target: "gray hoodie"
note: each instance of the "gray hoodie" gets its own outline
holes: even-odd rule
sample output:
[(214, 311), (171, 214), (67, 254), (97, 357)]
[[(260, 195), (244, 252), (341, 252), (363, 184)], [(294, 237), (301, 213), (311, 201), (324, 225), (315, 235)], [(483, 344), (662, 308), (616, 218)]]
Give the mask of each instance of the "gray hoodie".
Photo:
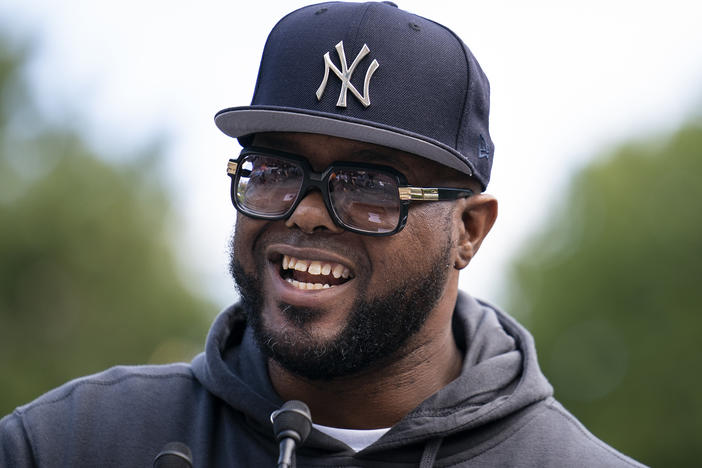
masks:
[[(19, 408), (0, 421), (0, 467), (60, 466), (83, 467), (151, 466), (157, 453), (169, 442), (178, 441), (191, 447), (195, 467), (257, 467), (276, 466), (277, 450), (269, 415), (283, 403), (272, 387), (268, 377), (265, 359), (255, 344), (241, 308), (235, 304), (216, 318), (209, 334), (205, 351), (190, 363), (161, 366), (116, 367), (99, 374), (74, 380)], [(552, 397), (552, 388), (539, 370), (532, 338), (528, 332), (507, 315), (462, 293), (458, 298), (453, 323), (455, 337), (464, 354), (462, 375), (414, 409), (373, 444), (359, 452), (315, 429), (296, 454), (297, 467), (455, 467), (464, 466), (587, 467), (642, 466), (594, 437)]]

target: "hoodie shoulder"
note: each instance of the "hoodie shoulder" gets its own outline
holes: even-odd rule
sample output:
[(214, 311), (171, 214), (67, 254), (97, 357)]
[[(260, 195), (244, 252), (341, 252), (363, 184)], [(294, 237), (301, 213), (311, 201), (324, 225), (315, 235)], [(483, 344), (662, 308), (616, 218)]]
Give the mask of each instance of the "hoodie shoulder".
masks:
[(57, 407), (66, 404), (75, 399), (81, 399), (82, 405), (91, 401), (112, 398), (128, 400), (137, 400), (159, 392), (162, 387), (172, 390), (174, 382), (185, 383), (196, 380), (189, 365), (184, 363), (165, 365), (117, 366), (96, 374), (72, 380), (50, 391), (31, 402), (17, 408), (16, 413), (26, 416), (30, 416), (53, 407)]
[[(163, 445), (160, 441), (146, 442), (152, 439), (154, 431), (183, 420), (196, 410), (196, 405), (186, 403), (202, 391), (188, 364), (172, 364), (157, 366), (118, 366), (100, 373), (71, 381), (18, 408), (0, 421), (0, 466), (71, 466), (60, 460), (99, 460), (115, 446), (122, 446), (124, 451), (135, 450), (147, 443), (156, 450)], [(12, 460), (9, 465), (2, 464), (7, 460)]]
[[(459, 423), (452, 432), (446, 431), (446, 456), (438, 466), (479, 466), (588, 467), (592, 466), (633, 467), (643, 466), (604, 443), (591, 433), (553, 397), (553, 389), (539, 368), (535, 346), (531, 334), (512, 317), (490, 304), (461, 293), (457, 302), (456, 319), (464, 326), (455, 327), (455, 331), (466, 330), (459, 336), (467, 345), (464, 362), (468, 363), (462, 375), (455, 381), (459, 386), (453, 389), (453, 399), (464, 403), (451, 409), (451, 418)], [(500, 392), (486, 392), (485, 384), (490, 389), (496, 388), (494, 382), (501, 382)], [(490, 396), (480, 401), (471, 395)], [(452, 388), (453, 383), (440, 393)]]
[(28, 435), (21, 417), (16, 411), (0, 420), (0, 466), (5, 467), (16, 467), (21, 468), (36, 467), (35, 459)]
[(549, 398), (543, 404), (532, 419), (513, 434), (511, 438), (504, 442), (505, 447), (495, 446), (496, 451), (504, 450), (512, 443), (517, 442), (522, 448), (519, 457), (520, 463), (526, 466), (561, 466), (584, 467), (598, 466), (617, 467), (643, 467), (644, 465), (621, 453), (599, 439), (590, 432), (570, 413), (558, 402), (553, 398)]

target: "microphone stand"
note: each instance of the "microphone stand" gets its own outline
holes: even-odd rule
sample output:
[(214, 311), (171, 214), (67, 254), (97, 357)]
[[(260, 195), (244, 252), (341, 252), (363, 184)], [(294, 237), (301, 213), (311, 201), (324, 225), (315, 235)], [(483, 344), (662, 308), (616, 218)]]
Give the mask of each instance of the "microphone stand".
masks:
[(311, 430), (312, 424), (310, 411), (306, 404), (297, 400), (291, 400), (284, 403), (280, 409), (273, 412), (270, 418), (273, 425), (274, 432), (276, 439), (279, 443), (279, 456), (277, 464), (278, 468), (292, 468), (292, 461), (297, 445), (302, 445), (308, 436)]

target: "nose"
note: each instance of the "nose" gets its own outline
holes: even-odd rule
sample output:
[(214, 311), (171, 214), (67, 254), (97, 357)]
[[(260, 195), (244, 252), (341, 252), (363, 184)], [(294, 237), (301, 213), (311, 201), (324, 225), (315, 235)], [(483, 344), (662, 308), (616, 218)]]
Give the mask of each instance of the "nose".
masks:
[(285, 222), (286, 227), (291, 228), (297, 227), (304, 232), (310, 234), (317, 231), (325, 230), (334, 233), (342, 233), (344, 229), (336, 225), (332, 219), (323, 200), (321, 191), (313, 190), (304, 196), (291, 215)]

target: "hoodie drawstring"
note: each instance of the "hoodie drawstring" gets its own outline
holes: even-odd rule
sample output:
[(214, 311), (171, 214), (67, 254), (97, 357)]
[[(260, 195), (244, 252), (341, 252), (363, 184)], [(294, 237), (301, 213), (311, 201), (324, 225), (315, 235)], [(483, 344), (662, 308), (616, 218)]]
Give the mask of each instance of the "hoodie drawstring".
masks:
[(431, 468), (435, 461), (440, 447), (443, 441), (443, 438), (436, 438), (428, 441), (425, 446), (419, 466), (421, 468)]

